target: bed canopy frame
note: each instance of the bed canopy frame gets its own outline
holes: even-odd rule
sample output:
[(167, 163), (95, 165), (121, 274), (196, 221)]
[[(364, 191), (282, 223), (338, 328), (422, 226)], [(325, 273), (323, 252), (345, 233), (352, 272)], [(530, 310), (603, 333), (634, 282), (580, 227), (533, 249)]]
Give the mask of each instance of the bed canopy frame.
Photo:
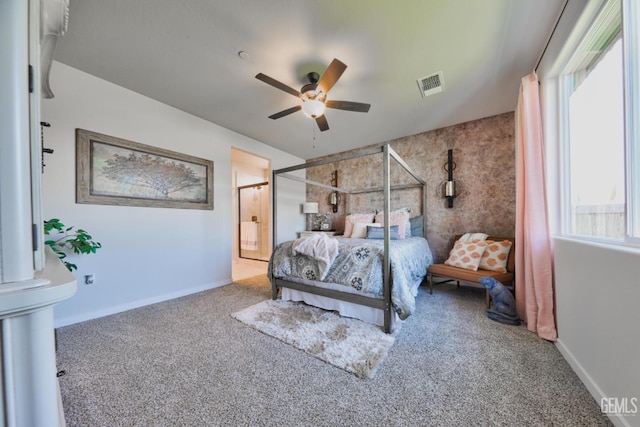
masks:
[[(318, 160), (272, 171), (273, 223), (273, 250), (277, 245), (277, 193), (278, 189), (277, 178), (284, 178), (337, 191), (346, 195), (346, 209), (349, 213), (349, 195), (379, 192), (383, 192), (384, 218), (390, 218), (391, 203), (390, 194), (392, 190), (397, 190), (417, 188), (422, 190), (423, 236), (426, 236), (426, 213), (427, 199), (426, 184), (388, 144), (361, 150), (354, 153), (344, 153), (331, 156)], [(381, 187), (353, 190), (332, 186), (303, 178), (289, 173), (296, 171), (357, 158), (374, 155), (382, 153), (383, 182)], [(392, 310), (391, 293), (390, 237), (390, 221), (385, 221), (383, 227), (384, 231), (383, 286), (383, 295), (382, 299), (317, 287), (274, 277), (272, 281), (272, 299), (277, 299), (279, 288), (287, 288), (374, 308), (384, 311), (384, 333), (391, 333)], [(390, 179), (391, 159), (395, 160), (417, 183), (411, 184), (391, 185)]]

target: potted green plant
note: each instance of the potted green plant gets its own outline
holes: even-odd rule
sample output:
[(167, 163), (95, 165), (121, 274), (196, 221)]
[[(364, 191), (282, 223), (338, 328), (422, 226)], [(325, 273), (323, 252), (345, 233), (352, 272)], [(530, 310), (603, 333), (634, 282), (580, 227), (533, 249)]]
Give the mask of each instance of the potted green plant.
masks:
[(315, 230), (329, 230), (331, 227), (331, 214), (329, 213), (318, 213), (316, 214), (315, 223)]
[(77, 265), (64, 260), (67, 256), (66, 251), (71, 251), (76, 254), (91, 254), (96, 252), (101, 247), (101, 243), (92, 241), (92, 236), (82, 229), (73, 230), (74, 226), (67, 227), (56, 218), (44, 222), (44, 231), (45, 235), (51, 235), (55, 229), (56, 233), (53, 240), (44, 241), (63, 262), (69, 271), (77, 270)]

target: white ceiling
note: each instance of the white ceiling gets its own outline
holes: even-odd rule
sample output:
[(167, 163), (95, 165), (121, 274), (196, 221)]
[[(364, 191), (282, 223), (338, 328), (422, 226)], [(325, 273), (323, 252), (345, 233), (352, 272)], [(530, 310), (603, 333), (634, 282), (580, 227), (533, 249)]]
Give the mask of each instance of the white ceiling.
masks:
[[(305, 159), (351, 149), (514, 110), (517, 99), (520, 78), (533, 71), (564, 4), (562, 0), (128, 0), (71, 0), (69, 30), (59, 41), (54, 59)], [(328, 99), (371, 103), (369, 114), (329, 109), (326, 114), (330, 130), (320, 133), (313, 120), (298, 112), (274, 121), (267, 116), (300, 103), (297, 98), (255, 79), (256, 73), (263, 73), (297, 90), (306, 82), (304, 76), (312, 70), (321, 73), (334, 57), (349, 65), (329, 94)], [(416, 79), (442, 70), (446, 91), (422, 99)], [(237, 52), (246, 51), (250, 57), (241, 60)]]

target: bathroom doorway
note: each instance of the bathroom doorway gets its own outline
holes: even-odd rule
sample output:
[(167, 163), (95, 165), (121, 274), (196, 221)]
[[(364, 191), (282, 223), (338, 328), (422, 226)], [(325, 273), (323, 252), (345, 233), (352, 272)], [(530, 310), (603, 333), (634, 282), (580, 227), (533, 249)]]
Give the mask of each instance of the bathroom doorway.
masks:
[(266, 274), (268, 261), (271, 253), (271, 187), (270, 183), (271, 171), (271, 160), (236, 148), (231, 148), (231, 162), (233, 190), (232, 201), (232, 280), (237, 280), (262, 274)]
[(268, 225), (269, 213), (269, 182), (261, 182), (255, 184), (247, 185), (238, 187), (239, 235), (239, 257), (249, 259), (268, 261), (270, 253), (269, 240), (269, 229)]

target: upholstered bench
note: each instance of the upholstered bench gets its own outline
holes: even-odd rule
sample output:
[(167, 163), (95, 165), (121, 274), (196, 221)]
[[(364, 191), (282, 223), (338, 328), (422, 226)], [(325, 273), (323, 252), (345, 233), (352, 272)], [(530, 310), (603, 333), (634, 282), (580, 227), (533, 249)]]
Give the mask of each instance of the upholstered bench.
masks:
[[(490, 276), (503, 284), (513, 292), (515, 291), (514, 282), (515, 284), (515, 239), (512, 237), (495, 237), (489, 236), (486, 241), (500, 242), (507, 240), (513, 242), (509, 252), (506, 267), (507, 272), (500, 272), (482, 269), (475, 271), (449, 265), (445, 264), (433, 264), (429, 267), (427, 275), (429, 286), (429, 291), (432, 295), (434, 284), (433, 277), (447, 279), (438, 283), (450, 282), (448, 281), (456, 280), (458, 287), (461, 282), (483, 287), (478, 280), (482, 277)], [(488, 290), (485, 290), (486, 294), (486, 303), (488, 309), (491, 305), (491, 298)], [(454, 238), (456, 242), (461, 236), (459, 235)]]

